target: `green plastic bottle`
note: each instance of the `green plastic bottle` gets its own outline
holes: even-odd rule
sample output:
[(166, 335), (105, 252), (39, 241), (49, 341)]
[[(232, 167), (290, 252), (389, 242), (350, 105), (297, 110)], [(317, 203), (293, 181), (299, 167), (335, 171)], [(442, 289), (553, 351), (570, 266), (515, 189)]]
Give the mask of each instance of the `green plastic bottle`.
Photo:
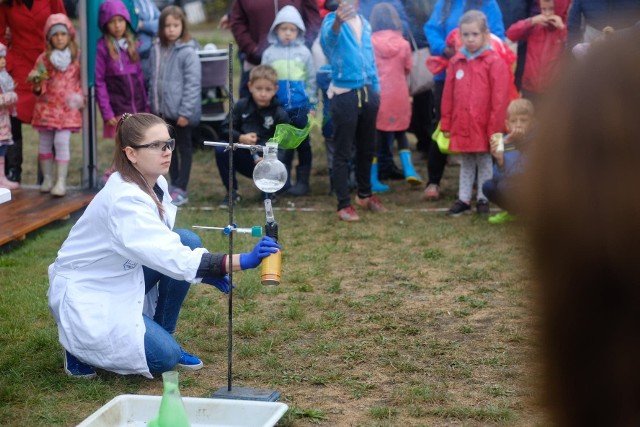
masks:
[(158, 416), (148, 423), (148, 427), (190, 427), (190, 425), (182, 399), (180, 394), (178, 382), (178, 371), (169, 371), (162, 374), (163, 380), (163, 393)]

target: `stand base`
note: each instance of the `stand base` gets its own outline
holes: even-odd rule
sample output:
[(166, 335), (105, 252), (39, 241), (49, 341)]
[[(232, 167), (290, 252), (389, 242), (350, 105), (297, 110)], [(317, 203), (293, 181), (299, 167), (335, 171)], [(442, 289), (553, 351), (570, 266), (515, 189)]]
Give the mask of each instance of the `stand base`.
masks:
[(277, 401), (281, 395), (278, 391), (271, 389), (259, 389), (248, 387), (232, 387), (230, 392), (227, 387), (221, 387), (210, 396), (212, 398), (241, 400), (256, 401), (273, 402)]

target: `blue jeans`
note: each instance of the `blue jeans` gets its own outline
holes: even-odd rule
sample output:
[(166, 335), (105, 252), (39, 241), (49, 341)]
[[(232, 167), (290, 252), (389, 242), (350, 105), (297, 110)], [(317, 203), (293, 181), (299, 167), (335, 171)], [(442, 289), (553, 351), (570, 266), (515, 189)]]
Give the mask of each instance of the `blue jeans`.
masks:
[[(143, 315), (146, 330), (144, 338), (145, 353), (149, 369), (152, 374), (158, 374), (173, 369), (177, 364), (181, 356), (181, 348), (172, 335), (175, 331), (180, 309), (190, 287), (190, 282), (173, 279), (147, 267), (143, 266), (145, 285), (145, 291), (148, 292), (157, 285), (159, 290), (159, 295), (154, 318)], [(182, 244), (193, 249), (202, 246), (201, 239), (192, 231), (184, 229), (178, 229), (173, 231), (179, 235)]]

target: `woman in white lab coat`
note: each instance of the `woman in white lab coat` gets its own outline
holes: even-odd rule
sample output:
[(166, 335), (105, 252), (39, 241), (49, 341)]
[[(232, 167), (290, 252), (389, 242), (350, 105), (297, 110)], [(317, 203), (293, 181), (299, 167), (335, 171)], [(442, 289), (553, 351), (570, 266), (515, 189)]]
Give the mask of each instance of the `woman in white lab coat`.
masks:
[[(167, 123), (154, 115), (143, 113), (134, 115), (125, 114), (118, 124), (114, 160), (115, 171), (105, 186), (95, 197), (70, 232), (49, 270), (50, 287), (48, 293), (49, 307), (58, 326), (59, 340), (65, 350), (65, 370), (69, 375), (86, 378), (95, 377), (95, 367), (122, 374), (140, 374), (148, 377), (172, 369), (177, 365), (192, 370), (202, 368), (202, 363), (197, 357), (185, 352), (173, 337), (180, 308), (191, 283), (204, 282), (215, 286), (223, 292), (229, 291), (227, 255), (210, 253), (201, 246), (199, 237), (189, 230), (172, 231), (177, 209), (171, 203), (166, 179), (162, 175), (168, 172), (175, 141), (170, 138)], [(251, 252), (233, 255), (233, 271), (257, 267), (263, 258), (276, 251), (279, 246), (271, 238), (263, 237)]]

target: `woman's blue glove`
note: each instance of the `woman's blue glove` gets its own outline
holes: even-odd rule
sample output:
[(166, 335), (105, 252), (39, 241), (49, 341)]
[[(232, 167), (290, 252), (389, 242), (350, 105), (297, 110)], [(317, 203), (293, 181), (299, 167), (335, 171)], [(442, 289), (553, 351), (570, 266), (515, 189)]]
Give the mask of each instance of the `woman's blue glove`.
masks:
[(221, 278), (205, 277), (202, 279), (202, 283), (205, 283), (214, 286), (222, 292), (228, 294), (230, 290), (229, 280), (229, 276), (225, 274), (225, 276)]
[(264, 236), (255, 246), (251, 252), (240, 254), (240, 266), (242, 270), (254, 268), (261, 264), (262, 259), (276, 252), (281, 247), (270, 237)]

